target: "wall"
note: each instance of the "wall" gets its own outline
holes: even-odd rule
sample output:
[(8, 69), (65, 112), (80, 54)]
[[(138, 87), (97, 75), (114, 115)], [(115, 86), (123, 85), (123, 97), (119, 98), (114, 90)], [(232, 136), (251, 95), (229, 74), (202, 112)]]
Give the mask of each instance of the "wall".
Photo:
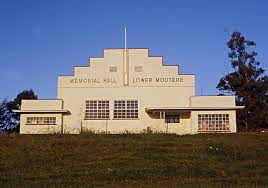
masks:
[(190, 106), (193, 107), (235, 107), (235, 97), (233, 96), (193, 96), (191, 97), (190, 98)]
[[(82, 128), (100, 132), (107, 131), (113, 133), (123, 132), (126, 130), (133, 132), (140, 132), (149, 127), (164, 132), (166, 131), (166, 126), (161, 119), (153, 119), (145, 112), (145, 108), (150, 106), (173, 107), (189, 107), (189, 97), (195, 95), (195, 75), (178, 75), (178, 66), (163, 66), (162, 57), (150, 57), (148, 49), (128, 49), (128, 53), (125, 60), (123, 49), (105, 49), (103, 58), (91, 58), (90, 66), (78, 67), (74, 67), (74, 75), (70, 76), (60, 76), (58, 79), (58, 98), (64, 100), (64, 108), (70, 111), (71, 115), (64, 115), (63, 123), (65, 132), (74, 132), (78, 133)], [(114, 100), (125, 100), (139, 100), (139, 120), (113, 120), (113, 106)], [(110, 100), (110, 120), (84, 120), (85, 100)], [(174, 132), (180, 132), (182, 127), (182, 132), (189, 132), (189, 127), (186, 127), (186, 124), (190, 125), (190, 117), (185, 117), (179, 125), (170, 125), (169, 131)], [(125, 67), (127, 67), (127, 77), (128, 84), (124, 84)], [(142, 66), (142, 72), (136, 72), (134, 66)], [(117, 72), (110, 72), (109, 67), (117, 67)]]
[(54, 99), (52, 100), (22, 100), (21, 110), (62, 110), (63, 105), (63, 101), (61, 100)]
[[(49, 134), (57, 133), (61, 133), (62, 119), (62, 114), (52, 113), (38, 113), (32, 114), (29, 113), (25, 114), (21, 114), (20, 117), (20, 134), (44, 134), (51, 133)], [(56, 117), (56, 125), (27, 125), (26, 122), (26, 118), (28, 117)]]

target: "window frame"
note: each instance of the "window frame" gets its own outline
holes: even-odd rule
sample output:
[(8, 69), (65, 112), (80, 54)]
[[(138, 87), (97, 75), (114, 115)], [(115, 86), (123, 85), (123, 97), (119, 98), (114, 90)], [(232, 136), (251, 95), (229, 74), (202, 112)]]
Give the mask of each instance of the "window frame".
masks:
[(108, 100), (86, 100), (85, 103), (85, 107), (84, 120), (109, 120), (110, 118), (110, 101)]
[[(182, 121), (180, 120), (181, 118), (180, 114), (166, 114), (165, 117), (165, 123), (173, 123), (174, 123), (178, 124)], [(168, 119), (167, 117), (176, 117), (177, 115), (178, 119), (177, 117), (178, 121), (175, 121), (175, 118), (172, 118)], [(171, 119), (174, 119), (174, 122), (170, 122)], [(169, 119), (169, 122), (168, 121)]]
[(141, 65), (137, 65), (134, 67), (134, 71), (137, 72), (143, 72), (143, 66)]
[(109, 68), (109, 72), (116, 73), (118, 68), (116, 67), (118, 66), (110, 66)]
[(139, 118), (139, 104), (138, 100), (134, 99), (128, 99), (126, 100), (114, 100), (113, 118), (113, 120), (138, 120)]
[(219, 114), (198, 114), (198, 120), (197, 118), (198, 124), (198, 132), (226, 132), (230, 131), (230, 115), (227, 113), (223, 113)]
[(39, 116), (37, 117), (30, 116), (26, 117), (26, 125), (57, 125), (57, 118), (54, 116)]

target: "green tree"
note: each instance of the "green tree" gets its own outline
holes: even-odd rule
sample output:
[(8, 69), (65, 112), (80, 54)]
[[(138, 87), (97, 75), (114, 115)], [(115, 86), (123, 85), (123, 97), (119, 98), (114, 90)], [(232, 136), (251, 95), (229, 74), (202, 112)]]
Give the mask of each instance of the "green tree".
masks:
[(32, 89), (30, 90), (25, 90), (18, 94), (14, 100), (7, 103), (7, 107), (12, 116), (16, 123), (16, 127), (15, 131), (18, 132), (19, 132), (19, 127), (20, 115), (16, 113), (12, 112), (12, 110), (19, 110), (21, 107), (21, 102), (22, 100), (33, 99), (38, 99), (38, 97), (34, 92)]
[(0, 133), (5, 132), (10, 132), (16, 128), (17, 124), (17, 123), (14, 119), (11, 112), (8, 108), (8, 103), (7, 99), (3, 99), (5, 100), (0, 101)]
[(260, 67), (260, 62), (256, 60), (257, 53), (253, 50), (256, 45), (255, 41), (246, 40), (244, 36), (239, 32), (234, 32), (231, 37), (231, 39), (226, 43), (230, 51), (229, 56), (233, 72), (230, 73), (221, 78), (218, 84), (217, 88), (225, 95), (236, 95), (236, 104), (244, 106), (246, 107), (242, 110), (238, 110), (237, 116), (238, 128), (247, 130), (251, 129), (264, 128), (268, 128), (268, 78), (266, 74), (264, 69)]

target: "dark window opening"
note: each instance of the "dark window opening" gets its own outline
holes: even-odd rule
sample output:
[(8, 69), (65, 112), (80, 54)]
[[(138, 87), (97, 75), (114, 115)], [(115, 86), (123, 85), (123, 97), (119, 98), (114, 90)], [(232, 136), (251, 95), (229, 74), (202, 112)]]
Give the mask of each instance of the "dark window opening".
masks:
[(165, 115), (165, 123), (180, 123), (180, 115)]

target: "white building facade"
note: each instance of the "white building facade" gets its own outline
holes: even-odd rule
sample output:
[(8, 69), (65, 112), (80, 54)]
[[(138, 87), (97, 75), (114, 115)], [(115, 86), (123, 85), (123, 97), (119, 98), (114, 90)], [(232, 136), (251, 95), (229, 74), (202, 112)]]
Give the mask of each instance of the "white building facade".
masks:
[(86, 66), (78, 66), (74, 67), (74, 75), (58, 76), (58, 97), (54, 100), (22, 100), (22, 105), (20, 110), (14, 111), (21, 114), (20, 129), (20, 134), (46, 134), (59, 133), (68, 134), (79, 133), (83, 131), (88, 131), (98, 133), (139, 133), (149, 130), (155, 132), (183, 134), (191, 134), (213, 132), (217, 132), (232, 133), (236, 132), (236, 110), (243, 108), (235, 105), (235, 100), (234, 96), (195, 96), (195, 75), (187, 74), (179, 74), (179, 67), (163, 65), (163, 58), (160, 56), (149, 56), (149, 49), (105, 49), (103, 57), (96, 57), (90, 58), (90, 65)]

